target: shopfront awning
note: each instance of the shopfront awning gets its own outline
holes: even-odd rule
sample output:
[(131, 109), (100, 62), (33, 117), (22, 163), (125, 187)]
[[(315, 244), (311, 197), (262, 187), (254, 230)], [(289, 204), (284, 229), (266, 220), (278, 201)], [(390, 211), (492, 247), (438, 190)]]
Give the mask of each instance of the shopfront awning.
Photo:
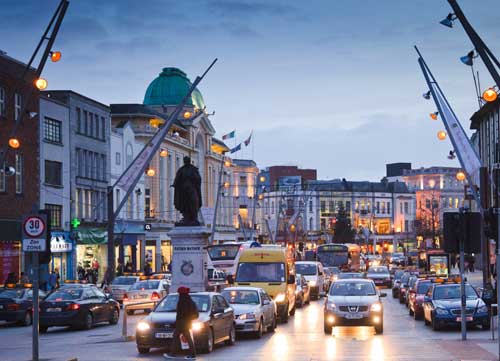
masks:
[(136, 234), (124, 234), (122, 240), (121, 244), (124, 245), (131, 245), (133, 246), (137, 244), (138, 235)]
[(80, 227), (77, 231), (77, 244), (107, 244), (107, 234), (106, 230), (102, 228)]
[(0, 241), (20, 241), (22, 237), (21, 232), (21, 220), (16, 220), (0, 219)]

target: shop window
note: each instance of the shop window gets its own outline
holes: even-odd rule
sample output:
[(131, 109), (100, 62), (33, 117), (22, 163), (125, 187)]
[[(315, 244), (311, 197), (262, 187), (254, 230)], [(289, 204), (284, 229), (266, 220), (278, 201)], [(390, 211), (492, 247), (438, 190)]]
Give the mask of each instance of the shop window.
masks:
[(49, 204), (45, 203), (45, 209), (49, 211), (50, 215), (51, 223), (51, 227), (55, 229), (58, 229), (62, 228), (62, 206), (60, 205), (53, 204)]
[(346, 201), (346, 205), (345, 207), (348, 212), (350, 212), (351, 208), (351, 203), (350, 201)]
[(45, 160), (45, 183), (50, 185), (61, 186), (62, 186), (62, 164), (61, 162), (51, 161)]

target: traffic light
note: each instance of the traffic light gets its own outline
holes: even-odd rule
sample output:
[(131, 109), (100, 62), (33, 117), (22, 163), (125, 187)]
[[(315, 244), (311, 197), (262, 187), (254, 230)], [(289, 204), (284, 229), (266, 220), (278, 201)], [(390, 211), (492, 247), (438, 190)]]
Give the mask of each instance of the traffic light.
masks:
[(38, 252), (39, 262), (39, 264), (49, 264), (51, 261), (51, 256), (52, 258), (51, 251), (51, 215), (49, 210), (42, 209), (44, 210), (39, 210), (39, 212), (38, 213), (47, 215), (46, 216), (47, 221), (46, 224), (46, 251), (42, 252)]

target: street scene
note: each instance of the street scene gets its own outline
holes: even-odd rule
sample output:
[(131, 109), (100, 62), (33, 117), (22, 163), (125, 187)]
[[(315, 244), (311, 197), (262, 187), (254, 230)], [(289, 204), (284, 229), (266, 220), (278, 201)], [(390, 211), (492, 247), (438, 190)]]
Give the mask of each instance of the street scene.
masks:
[(276, 360), (281, 361), (382, 360), (491, 361), (500, 359), (499, 297), (500, 237), (500, 80), (498, 2), (485, 0), (479, 3), (463, 0), (365, 1), (203, 0), (198, 1), (80, 0), (1, 0), (0, 53), (0, 361)]

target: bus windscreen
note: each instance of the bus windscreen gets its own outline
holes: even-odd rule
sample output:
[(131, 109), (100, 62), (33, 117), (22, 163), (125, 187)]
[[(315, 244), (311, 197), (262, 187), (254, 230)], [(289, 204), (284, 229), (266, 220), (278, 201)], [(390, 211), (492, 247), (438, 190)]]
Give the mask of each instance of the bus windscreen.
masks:
[(212, 261), (229, 260), (234, 260), (238, 253), (240, 246), (238, 245), (226, 245), (222, 244), (220, 245), (213, 245), (208, 247), (208, 253)]

